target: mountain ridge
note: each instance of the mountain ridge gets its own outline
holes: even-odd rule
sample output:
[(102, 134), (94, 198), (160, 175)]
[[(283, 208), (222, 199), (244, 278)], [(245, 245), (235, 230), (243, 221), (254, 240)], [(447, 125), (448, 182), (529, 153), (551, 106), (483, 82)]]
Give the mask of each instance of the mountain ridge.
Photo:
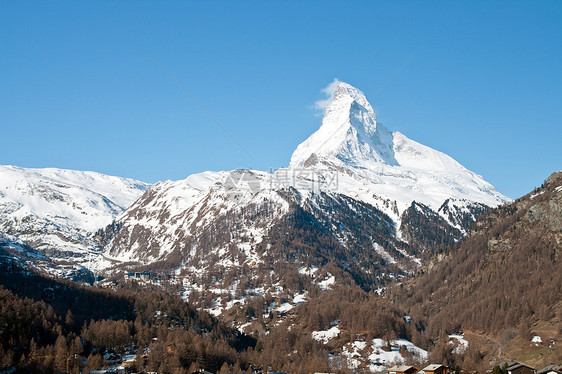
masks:
[[(479, 214), (508, 200), (480, 177), (444, 154), (410, 140), (400, 133), (392, 133), (376, 120), (375, 112), (361, 91), (342, 82), (336, 89), (333, 102), (328, 105), (321, 127), (297, 148), (288, 167), (269, 172), (250, 170), (207, 172), (192, 175), (183, 180), (160, 182), (156, 184), (116, 219), (110, 228), (100, 231), (106, 257), (118, 262), (165, 267), (179, 273), (207, 273), (218, 267), (227, 273), (237, 269), (274, 267), (275, 256), (284, 258), (297, 273), (300, 268), (298, 261), (304, 261), (305, 266), (320, 267), (332, 262), (366, 288), (379, 287), (394, 277), (407, 275), (439, 248), (459, 241)], [(313, 144), (328, 145), (315, 156), (315, 162), (309, 162), (310, 156), (305, 151)], [(333, 140), (332, 131), (342, 136), (334, 142), (324, 144), (324, 139)], [(205, 283), (204, 288), (213, 287), (207, 280), (199, 280)], [(342, 149), (347, 152), (345, 158), (339, 153)], [(383, 143), (383, 152), (377, 153)]]
[[(2, 225), (11, 222), (9, 214), (21, 205), (32, 213), (35, 199), (72, 209), (70, 214), (48, 210), (49, 215), (32, 217), (30, 225), (0, 226), (0, 257), (63, 277), (95, 279), (85, 268), (101, 272), (110, 279), (103, 285), (120, 284), (139, 288), (161, 287), (243, 331), (262, 338), (264, 353), (285, 359), (297, 349), (299, 358), (309, 352), (286, 345), (286, 337), (309, 344), (322, 340), (322, 356), (329, 362), (328, 353), (344, 366), (381, 371), (395, 360), (409, 364), (442, 357), (452, 365), (458, 361), (453, 355), (462, 325), (446, 318), (448, 309), (463, 314), (472, 306), (441, 308), (447, 300), (479, 286), (468, 282), (450, 293), (442, 283), (433, 283), (415, 296), (417, 300), (428, 296), (431, 302), (403, 309), (401, 303), (392, 303), (398, 284), (408, 285), (406, 280), (425, 272), (440, 271), (446, 281), (454, 277), (441, 267), (460, 249), (458, 260), (467, 266), (475, 264), (463, 242), (473, 240), (493, 215), (512, 215), (507, 199), (481, 177), (445, 154), (416, 142), (377, 123), (375, 111), (361, 91), (343, 82), (338, 86), (319, 129), (296, 148), (289, 166), (270, 172), (254, 170), (210, 171), (191, 175), (182, 180), (158, 182), (151, 186), (140, 182), (101, 175), (92, 176), (70, 171), (53, 172), (57, 178), (39, 175), (20, 168), (20, 176), (0, 187), (0, 204), (9, 219), (0, 216)], [(544, 222), (562, 228), (562, 221), (550, 217), (545, 204), (541, 209), (529, 209), (508, 222), (518, 222), (518, 218)], [(500, 257), (511, 244), (503, 241), (501, 229), (493, 229), (500, 235), (487, 242)], [(100, 182), (113, 178), (121, 189), (93, 188), (88, 176)], [(544, 203), (549, 195), (539, 189), (520, 201)], [(65, 226), (63, 222), (100, 213), (100, 223), (82, 222)], [(51, 235), (69, 247), (50, 252), (45, 248)], [(471, 341), (465, 357), (481, 357), (478, 346)], [(536, 312), (550, 316), (552, 309), (538, 308)], [(20, 202), (9, 200), (17, 191), (23, 197)], [(425, 314), (428, 310), (438, 316), (430, 321)], [(72, 204), (75, 195), (87, 204)], [(69, 266), (65, 268), (54, 260), (65, 260)], [(487, 319), (497, 322), (497, 314)]]
[(95, 231), (109, 224), (150, 186), (146, 183), (127, 178), (110, 176), (95, 172), (51, 168), (39, 169), (32, 169), (13, 166), (0, 165), (0, 232), (15, 237), (7, 247), (19, 248), (18, 239), (54, 260), (79, 262), (84, 266), (88, 261), (88, 256), (98, 256), (98, 247), (93, 235)]

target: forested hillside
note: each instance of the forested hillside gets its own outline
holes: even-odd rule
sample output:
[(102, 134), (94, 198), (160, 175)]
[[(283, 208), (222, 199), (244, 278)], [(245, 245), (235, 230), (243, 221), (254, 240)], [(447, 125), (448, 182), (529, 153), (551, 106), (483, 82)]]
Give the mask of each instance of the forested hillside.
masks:
[[(384, 298), (364, 291), (356, 285), (340, 286), (325, 291), (311, 285), (305, 292), (308, 300), (289, 313), (270, 309), (272, 301), (265, 298), (249, 298), (242, 314), (227, 314), (231, 318), (249, 321), (251, 335), (243, 334), (205, 312), (197, 310), (177, 296), (177, 285), (171, 284), (153, 286), (131, 282), (107, 289), (80, 285), (70, 281), (51, 279), (21, 268), (18, 263), (5, 258), (0, 263), (0, 327), (0, 368), (16, 367), (29, 372), (53, 373), (58, 371), (75, 373), (123, 364), (135, 370), (182, 373), (198, 367), (214, 372), (237, 369), (268, 368), (294, 373), (321, 371), (348, 372), (347, 355), (341, 349), (358, 341), (409, 339), (419, 345), (428, 345), (418, 330), (420, 326), (406, 321), (401, 310)], [(318, 331), (329, 329), (335, 325), (340, 332), (327, 344), (314, 337)]]
[[(390, 294), (392, 299), (405, 307), (415, 320), (424, 322), (426, 336), (439, 337), (463, 330), (471, 330), (480, 335), (486, 335), (496, 343), (478, 354), (482, 358), (487, 354), (505, 355), (514, 346), (509, 343), (518, 341), (520, 346), (529, 345), (532, 337), (542, 330), (546, 348), (537, 357), (531, 356), (530, 360), (535, 362), (562, 361), (562, 350), (559, 344), (551, 344), (550, 338), (558, 342), (562, 334), (562, 262), (562, 171), (549, 177), (541, 187), (512, 203), (492, 210), (478, 219), (467, 238), (447, 251), (441, 261), (434, 260), (432, 264), (423, 268), (415, 279), (392, 288)], [(445, 341), (441, 354), (453, 362)]]
[(179, 298), (157, 288), (135, 288), (108, 290), (84, 286), (68, 281), (59, 281), (37, 275), (21, 268), (14, 262), (8, 260), (0, 262), (0, 327), (0, 367), (17, 367), (33, 372), (51, 373), (68, 369), (72, 372), (78, 372), (87, 358), (86, 370), (118, 363), (123, 355), (139, 353), (131, 366), (137, 370), (187, 372), (187, 368), (199, 366), (216, 372), (224, 365), (247, 367), (243, 351), (256, 345), (254, 339), (226, 326), (207, 313), (198, 311)]
[[(212, 291), (193, 289), (187, 298), (197, 304), (192, 304), (181, 298), (183, 285), (174, 278), (157, 284), (132, 281), (115, 283), (109, 288), (92, 287), (39, 275), (6, 252), (0, 262), (0, 367), (15, 367), (30, 372), (78, 371), (125, 365), (134, 370), (182, 373), (199, 367), (213, 372), (257, 368), (299, 373), (319, 371), (382, 370), (392, 363), (383, 357), (392, 357), (402, 363), (420, 365), (430, 361), (482, 372), (500, 359), (517, 358), (538, 366), (562, 360), (560, 341), (562, 333), (560, 250), (562, 241), (562, 173), (555, 173), (539, 188), (511, 204), (491, 210), (479, 218), (466, 238), (435, 256), (411, 279), (399, 278), (387, 288), (367, 291), (353, 274), (342, 270), (335, 262), (342, 256), (351, 265), (355, 260), (328, 239), (323, 242), (326, 247), (336, 246), (334, 253), (321, 252), (312, 238), (323, 236), (301, 229), (292, 237), (277, 237), (266, 250), (272, 258), (269, 267), (284, 277), (270, 280), (280, 291), (259, 293), (260, 287), (247, 279), (239, 286), (250, 292), (240, 293), (238, 306), (222, 309), (221, 321), (204, 311), (227, 305), (229, 301), (217, 304)], [(286, 247), (296, 248), (292, 268), (273, 262), (275, 256), (287, 256)], [(311, 257), (324, 259), (324, 267), (316, 268), (306, 260)], [(217, 269), (205, 276), (225, 280), (225, 276)], [(460, 339), (467, 339), (467, 346), (458, 350)], [(305, 216), (294, 216), (297, 223), (308, 220)], [(412, 210), (413, 217), (425, 211), (417, 208)], [(265, 263), (259, 268), (267, 275)], [(543, 341), (531, 340), (537, 334)]]

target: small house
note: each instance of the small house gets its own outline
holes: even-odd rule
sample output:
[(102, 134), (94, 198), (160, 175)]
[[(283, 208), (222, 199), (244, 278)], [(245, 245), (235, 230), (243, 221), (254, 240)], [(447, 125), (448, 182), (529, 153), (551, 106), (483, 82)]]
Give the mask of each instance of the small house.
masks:
[(423, 369), (422, 372), (426, 374), (450, 374), (451, 369), (448, 366), (440, 364), (430, 364)]
[(191, 374), (214, 374), (204, 369), (200, 368), (198, 369)]
[(513, 361), (502, 361), (496, 366), (499, 366), (501, 369), (509, 367), (518, 363), (519, 362)]

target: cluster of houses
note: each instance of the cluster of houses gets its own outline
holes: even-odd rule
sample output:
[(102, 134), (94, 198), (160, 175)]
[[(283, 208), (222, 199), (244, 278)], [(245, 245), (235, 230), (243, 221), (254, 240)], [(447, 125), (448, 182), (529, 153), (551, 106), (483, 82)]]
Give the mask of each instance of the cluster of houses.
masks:
[[(538, 370), (528, 365), (514, 361), (505, 361), (498, 364), (498, 366), (502, 373), (509, 374), (562, 374), (562, 365), (549, 365), (542, 369)], [(389, 369), (388, 374), (451, 374), (451, 368), (441, 364), (431, 364), (420, 370), (412, 366), (396, 366)]]
[(159, 283), (166, 280), (172, 280), (176, 278), (170, 274), (151, 272), (153, 271), (144, 271), (140, 272), (128, 272), (124, 273), (124, 280), (139, 280), (144, 282), (148, 282), (150, 281), (154, 282)]
[(124, 274), (124, 279), (127, 280), (131, 280), (135, 279), (144, 281), (146, 282), (155, 277), (155, 274), (150, 271), (145, 271), (141, 272), (129, 272)]

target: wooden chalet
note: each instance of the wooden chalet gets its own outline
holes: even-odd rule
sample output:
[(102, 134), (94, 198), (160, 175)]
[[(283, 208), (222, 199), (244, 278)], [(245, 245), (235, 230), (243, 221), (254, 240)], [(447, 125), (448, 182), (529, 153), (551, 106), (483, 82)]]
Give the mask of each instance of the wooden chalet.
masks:
[(421, 371), (421, 373), (428, 374), (450, 374), (451, 370), (448, 366), (440, 364), (431, 364), (427, 366)]
[(537, 374), (537, 373), (536, 369), (522, 363), (516, 362), (507, 367), (506, 369), (508, 374)]

